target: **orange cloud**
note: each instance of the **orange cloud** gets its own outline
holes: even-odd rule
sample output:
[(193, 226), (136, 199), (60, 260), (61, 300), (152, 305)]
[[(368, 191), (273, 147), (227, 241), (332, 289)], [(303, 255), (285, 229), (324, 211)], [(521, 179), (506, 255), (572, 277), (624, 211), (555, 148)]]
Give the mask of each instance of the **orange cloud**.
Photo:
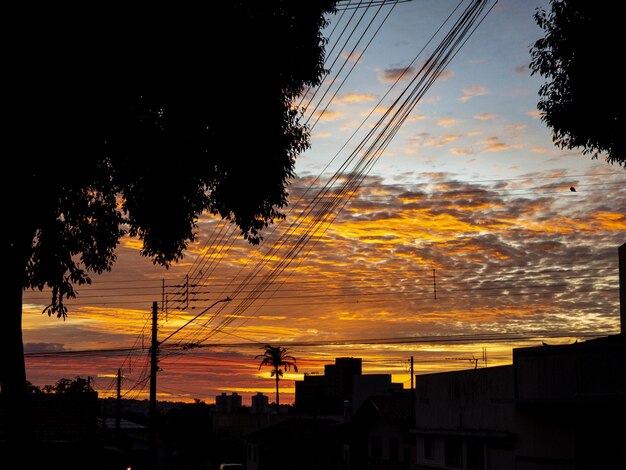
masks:
[(329, 109), (327, 109), (322, 111), (315, 114), (314, 118), (325, 122), (329, 122), (338, 120), (344, 117), (344, 113)]
[(341, 103), (361, 103), (374, 101), (377, 97), (376, 95), (367, 93), (349, 93), (336, 100)]
[(513, 124), (508, 126), (504, 129), (508, 132), (515, 132), (520, 131), (526, 129), (527, 126), (524, 124)]
[(137, 238), (134, 238), (126, 236), (121, 239), (120, 244), (120, 245), (124, 247), (135, 251), (139, 251), (143, 249), (143, 241)]
[(450, 149), (451, 153), (458, 156), (466, 156), (474, 154), (475, 152), (468, 148), (460, 148), (454, 147)]
[(489, 93), (489, 90), (485, 87), (480, 85), (476, 85), (469, 88), (463, 90), (463, 95), (458, 99), (463, 102), (466, 102), (475, 97), (485, 95)]
[(496, 114), (492, 113), (480, 113), (482, 114), (477, 114), (472, 117), (475, 119), (484, 121), (485, 120), (489, 120), (493, 119), (497, 117)]
[(343, 59), (354, 63), (358, 62), (362, 54), (362, 52), (352, 51), (342, 51), (341, 56)]
[(626, 232), (626, 216), (622, 213), (615, 213), (603, 211), (599, 211), (594, 214), (594, 218), (596, 227), (596, 230), (606, 230), (618, 232)]
[(373, 109), (374, 110), (369, 110), (362, 113), (363, 116), (366, 116), (370, 114), (370, 113), (374, 115), (378, 115), (386, 113), (389, 109), (388, 107), (384, 106), (378, 106)]
[(478, 142), (479, 145), (483, 145), (484, 147), (482, 151), (485, 152), (491, 152), (508, 150), (515, 147), (504, 143), (500, 141), (499, 137), (489, 137), (491, 138), (484, 139)]
[(444, 70), (439, 74), (438, 79), (445, 81), (454, 76), (455, 76), (455, 73), (453, 71), (449, 70)]
[(475, 226), (450, 214), (443, 213), (435, 214), (427, 209), (405, 209), (400, 213), (385, 219), (383, 224), (377, 221), (371, 224), (367, 224), (361, 221), (347, 221), (336, 224), (328, 232), (344, 239), (354, 240), (359, 239), (363, 243), (371, 243), (383, 245), (397, 245), (403, 243), (404, 236), (408, 236), (415, 240), (444, 241), (451, 238), (455, 238), (461, 233), (473, 233), (482, 231), (485, 227)]
[(539, 119), (541, 116), (541, 112), (537, 110), (530, 110), (532, 111), (527, 111), (526, 114), (527, 115), (535, 119)]
[(437, 124), (442, 127), (448, 127), (457, 123), (457, 120), (450, 118), (443, 118), (438, 121)]
[(434, 138), (427, 139), (425, 143), (426, 146), (430, 146), (441, 147), (460, 139), (464, 136), (463, 135), (456, 135), (447, 135), (441, 136)]
[(350, 120), (349, 121), (341, 122), (343, 123), (339, 126), (340, 131), (347, 131), (352, 130), (356, 128), (360, 125), (360, 121)]
[(544, 147), (533, 147), (532, 149), (531, 147), (531, 152), (536, 153), (544, 153), (548, 151), (546, 150), (549, 150)]

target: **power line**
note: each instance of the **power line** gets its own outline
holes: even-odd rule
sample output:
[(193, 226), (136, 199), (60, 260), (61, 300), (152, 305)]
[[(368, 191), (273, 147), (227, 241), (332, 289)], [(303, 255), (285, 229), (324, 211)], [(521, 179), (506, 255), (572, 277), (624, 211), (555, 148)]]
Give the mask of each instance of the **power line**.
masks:
[[(303, 212), (305, 217), (311, 217), (311, 222), (305, 224), (304, 234), (300, 235), (303, 218), (297, 223), (292, 225), (291, 233), (297, 236), (288, 252), (267, 276), (265, 281), (259, 285), (259, 290), (267, 290), (273, 283), (275, 279), (294, 259), (312, 239), (314, 235), (324, 233), (332, 222), (347, 200), (346, 196), (353, 192), (361, 183), (408, 115), (453, 56), (454, 48), (464, 44), (463, 38), (473, 31), (472, 27), (482, 12), (487, 2), (475, 1), (469, 6), (430, 58), (401, 94), (379, 120), (377, 124), (343, 164), (327, 184), (325, 188), (330, 188), (346, 176), (346, 181), (341, 185), (342, 189), (329, 200), (324, 201), (329, 189), (318, 192), (318, 198)], [(249, 294), (244, 304), (240, 304), (238, 309), (214, 327), (206, 337), (208, 338), (233, 321), (258, 298), (258, 295)], [(350, 172), (345, 172), (351, 163), (355, 163)], [(285, 238), (278, 247), (280, 248), (289, 238)], [(404, 99), (404, 93), (409, 93)], [(357, 158), (360, 153), (364, 154)]]
[[(343, 0), (337, 3), (336, 10), (338, 11), (351, 10), (355, 9), (368, 8), (375, 6), (392, 4), (394, 5), (401, 3), (406, 3), (414, 0), (378, 0), (360, 1), (356, 5), (348, 0)], [(342, 3), (346, 3), (345, 5)]]
[[(288, 341), (283, 343), (290, 347), (348, 346), (361, 345), (423, 344), (454, 343), (472, 343), (502, 341), (507, 342), (547, 338), (595, 338), (616, 333), (608, 332), (604, 333), (585, 331), (562, 331), (538, 330), (536, 331), (493, 333), (481, 333), (442, 335), (382, 337), (305, 341)], [(96, 349), (77, 351), (59, 351), (44, 353), (46, 357), (62, 357), (75, 353), (95, 355), (106, 355), (113, 350), (126, 350), (130, 348), (108, 348), (106, 349)], [(197, 345), (193, 348), (240, 348), (257, 347), (261, 344), (269, 344), (273, 341), (258, 341), (254, 343), (245, 342), (241, 343), (216, 343)], [(183, 350), (183, 345), (176, 344), (165, 347), (164, 352), (174, 352)], [(226, 359), (220, 358), (224, 363), (229, 361)], [(29, 356), (33, 357), (44, 357), (42, 356)]]
[[(489, 283), (535, 281), (543, 278), (551, 280), (561, 279), (566, 280), (607, 279), (618, 276), (616, 266), (593, 267), (585, 265), (577, 269), (537, 269), (508, 272), (499, 271), (475, 273), (480, 279), (468, 279), (476, 269), (470, 268), (463, 270), (449, 268), (446, 275), (446, 267), (437, 267), (438, 282), (447, 285), (473, 283)], [(302, 288), (307, 287), (306, 292), (312, 292), (366, 288), (387, 287), (391, 282), (395, 286), (428, 284), (432, 275), (425, 269), (423, 273), (411, 272), (411, 277), (407, 277), (406, 273), (381, 277), (360, 277), (352, 271), (351, 276), (340, 280), (342, 284), (336, 286), (326, 283), (321, 287), (319, 279), (314, 280), (288, 280), (279, 292), (294, 292), (303, 293)], [(75, 305), (85, 298), (117, 298), (117, 294), (111, 294), (92, 296), (87, 295), (68, 300), (68, 305)], [(211, 283), (212, 288), (218, 288), (232, 285), (228, 282), (221, 281)], [(41, 293), (42, 298), (36, 297), (24, 297), (28, 301), (38, 301), (48, 297), (48, 294)], [(207, 291), (192, 291), (189, 295), (194, 296), (211, 293)], [(135, 296), (150, 296), (145, 293), (139, 293)], [(87, 288), (91, 292), (99, 288)], [(328, 276), (319, 275), (320, 279), (324, 279)], [(200, 299), (191, 298), (190, 303)], [(601, 271), (601, 274), (593, 274), (594, 271)], [(460, 279), (461, 272), (467, 273)], [(241, 292), (247, 292), (249, 288), (245, 288)]]

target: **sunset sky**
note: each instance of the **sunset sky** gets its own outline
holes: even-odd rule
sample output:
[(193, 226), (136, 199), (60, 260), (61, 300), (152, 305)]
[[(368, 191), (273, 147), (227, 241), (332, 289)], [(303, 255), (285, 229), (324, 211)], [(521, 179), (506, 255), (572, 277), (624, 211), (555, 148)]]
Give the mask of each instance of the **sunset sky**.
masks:
[[(409, 386), (409, 358), (415, 357), (415, 374), (472, 367), (510, 363), (513, 347), (567, 342), (619, 332), (617, 248), (626, 241), (626, 175), (624, 169), (576, 152), (556, 148), (536, 109), (541, 78), (529, 75), (529, 48), (541, 34), (531, 15), (548, 2), (499, 1), (408, 116), (382, 154), (372, 164), (359, 187), (338, 199), (339, 186), (356, 173), (348, 158), (365, 154), (358, 146), (411, 81), (451, 25), (438, 29), (457, 6), (457, 1), (417, 0), (362, 9), (339, 7), (326, 30), (329, 75), (318, 91), (310, 90), (302, 97), (303, 121), (311, 126), (311, 149), (298, 158), (285, 220), (267, 229), (264, 242), (257, 248), (241, 240), (233, 226), (209, 217), (199, 220), (199, 237), (182, 262), (165, 271), (139, 255), (140, 241), (123, 239), (113, 271), (94, 278), (91, 287), (80, 287), (65, 321), (41, 315), (50, 294), (27, 290), (24, 295), (24, 337), (29, 381), (41, 386), (78, 375), (92, 377), (102, 397), (114, 394), (116, 369), (122, 368), (124, 397), (145, 398), (148, 394), (147, 369), (152, 301), (159, 302), (159, 337), (162, 341), (190, 320), (195, 319), (163, 343), (158, 384), (158, 400), (191, 400), (196, 397), (211, 403), (222, 392), (242, 394), (247, 405), (251, 394), (261, 391), (273, 397), (274, 383), (268, 370), (257, 370), (262, 344), (286, 346), (297, 359), (299, 373), (286, 373), (281, 385), (281, 403), (294, 402), (294, 382), (306, 373), (319, 373), (337, 357), (363, 357), (364, 373), (393, 373), (393, 380)], [(254, 82), (250, 87), (250, 123), (263, 118), (263, 109), (254, 109)], [(320, 194), (332, 175), (344, 168), (333, 187)], [(320, 224), (315, 210), (333, 207)]]

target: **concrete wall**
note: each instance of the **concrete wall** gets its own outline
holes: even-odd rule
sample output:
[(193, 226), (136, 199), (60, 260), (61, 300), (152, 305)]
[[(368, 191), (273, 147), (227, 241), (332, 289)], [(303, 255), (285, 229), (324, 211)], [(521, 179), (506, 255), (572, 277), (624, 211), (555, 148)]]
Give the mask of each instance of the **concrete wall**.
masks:
[[(510, 366), (416, 376), (416, 441), (417, 469), (438, 468), (469, 468), (470, 450), (483, 449), (485, 458), (483, 468), (489, 469), (542, 470), (586, 469), (623, 470), (626, 466), (626, 377), (626, 338), (621, 334), (584, 342), (559, 346), (544, 346), (514, 350), (514, 364)], [(445, 463), (446, 440), (451, 443), (454, 437), (463, 443), (463, 462), (456, 466)], [(431, 459), (425, 459), (424, 448), (427, 438), (434, 453)]]
[(511, 365), (491, 368), (423, 375), (416, 376), (416, 428), (437, 430), (475, 430), (508, 432), (514, 427), (513, 382), (513, 370)]
[(626, 398), (626, 373), (624, 373), (626, 361), (626, 350), (623, 340), (604, 338), (600, 340), (592, 340), (582, 344), (514, 349), (515, 387), (515, 398), (518, 403), (552, 403), (597, 402), (613, 401), (620, 395)]

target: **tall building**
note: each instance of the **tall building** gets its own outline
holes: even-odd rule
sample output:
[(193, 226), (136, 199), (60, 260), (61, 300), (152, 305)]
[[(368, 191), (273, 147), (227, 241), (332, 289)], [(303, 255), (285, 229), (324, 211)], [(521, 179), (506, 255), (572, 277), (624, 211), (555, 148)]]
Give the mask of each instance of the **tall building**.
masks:
[(251, 410), (250, 410), (252, 414), (266, 414), (270, 412), (269, 400), (268, 396), (267, 396), (260, 392), (259, 392), (251, 397)]
[(305, 375), (303, 381), (296, 381), (296, 408), (299, 412), (317, 415), (330, 415), (341, 416), (347, 412), (353, 412), (370, 396), (376, 394), (385, 394), (392, 390), (402, 390), (402, 384), (395, 384), (391, 382), (391, 374), (362, 375), (362, 358), (335, 358), (335, 363), (325, 366), (323, 375)]
[(230, 396), (223, 392), (218, 396), (216, 396), (216, 411), (219, 413), (232, 413), (241, 409), (242, 405), (242, 397), (235, 392), (233, 392)]

